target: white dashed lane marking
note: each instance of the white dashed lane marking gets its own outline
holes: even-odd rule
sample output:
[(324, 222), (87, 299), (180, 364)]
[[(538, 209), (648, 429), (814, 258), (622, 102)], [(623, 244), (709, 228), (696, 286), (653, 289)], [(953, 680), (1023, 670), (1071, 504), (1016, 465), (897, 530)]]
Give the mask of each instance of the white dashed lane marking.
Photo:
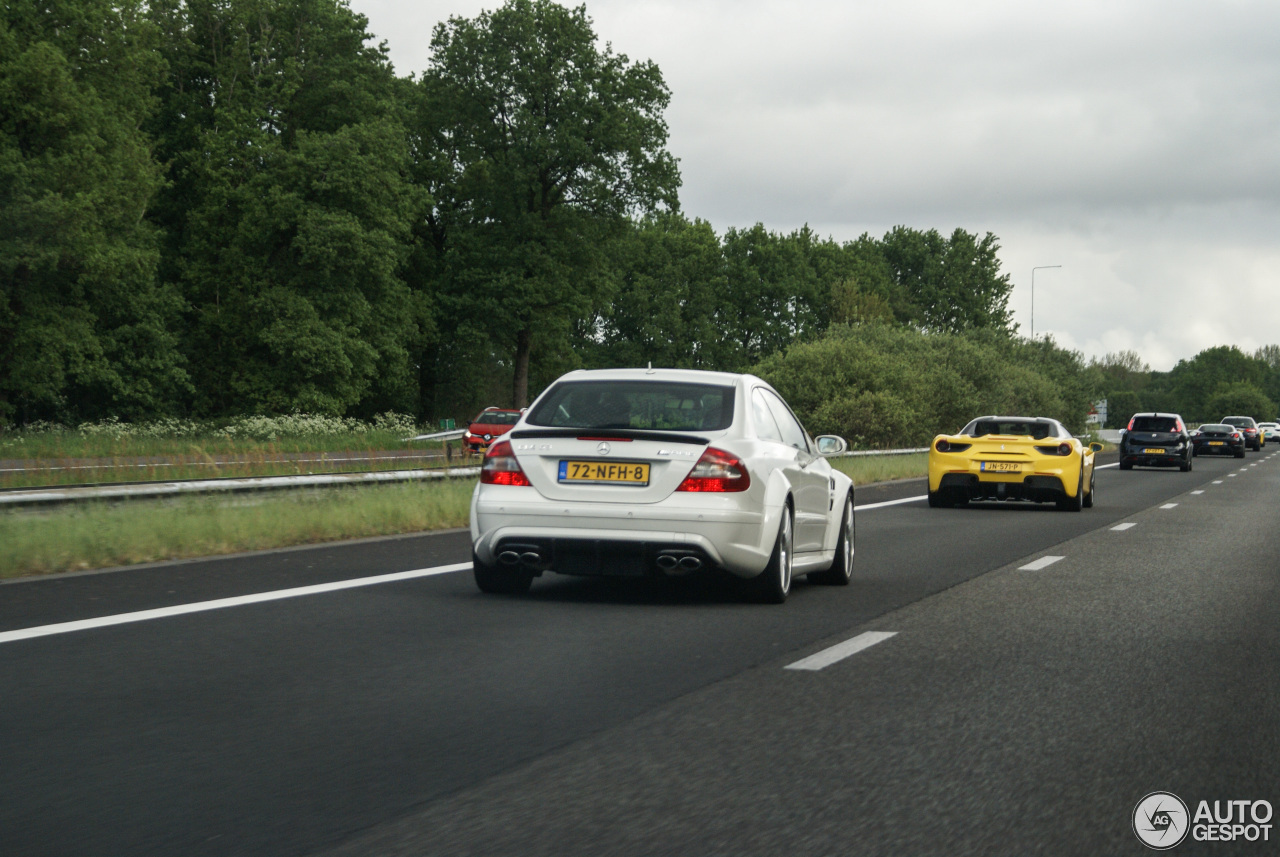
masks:
[(1045, 556), (1025, 565), (1021, 567), (1017, 570), (1036, 571), (1041, 570), (1063, 559), (1063, 556)]
[(814, 671), (822, 669), (896, 635), (897, 632), (866, 632), (786, 666), (784, 669)]
[(1168, 503), (1163, 505), (1159, 508), (1166, 510), (1175, 508), (1179, 504), (1175, 503)]
[(1212, 484), (1218, 485), (1223, 484), (1224, 484), (1222, 480), (1214, 480)]
[(1137, 524), (1133, 523), (1123, 523), (1111, 528), (1113, 532), (1114, 531), (1124, 531), (1134, 527)]
[(1204, 494), (1204, 490), (1194, 490), (1190, 492), (1193, 495), (1200, 495)]

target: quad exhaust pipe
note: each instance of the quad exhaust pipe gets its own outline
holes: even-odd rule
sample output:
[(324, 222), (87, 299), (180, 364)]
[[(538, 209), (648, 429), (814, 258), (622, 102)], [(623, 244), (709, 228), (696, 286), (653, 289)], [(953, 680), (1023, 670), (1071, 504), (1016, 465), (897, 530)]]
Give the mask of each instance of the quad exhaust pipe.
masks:
[(656, 563), (660, 569), (670, 575), (691, 573), (700, 569), (704, 564), (702, 559), (695, 555), (672, 553), (660, 553), (656, 559)]
[(543, 557), (539, 552), (531, 550), (519, 551), (509, 549), (498, 553), (498, 560), (503, 564), (509, 566), (522, 565), (533, 568), (539, 568), (543, 563)]

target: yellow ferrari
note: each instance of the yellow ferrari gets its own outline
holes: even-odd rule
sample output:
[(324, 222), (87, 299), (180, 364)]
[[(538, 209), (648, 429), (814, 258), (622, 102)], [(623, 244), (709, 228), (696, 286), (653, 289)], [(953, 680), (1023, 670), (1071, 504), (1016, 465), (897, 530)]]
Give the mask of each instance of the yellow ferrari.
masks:
[(934, 438), (929, 451), (929, 482), (928, 499), (930, 507), (946, 507), (965, 504), (972, 500), (1023, 500), (1037, 503), (1053, 501), (1060, 510), (1074, 511), (1093, 506), (1095, 495), (1094, 458), (1103, 445), (1095, 443), (1085, 445), (1056, 420), (1047, 418), (987, 416), (975, 419), (955, 435), (940, 435)]

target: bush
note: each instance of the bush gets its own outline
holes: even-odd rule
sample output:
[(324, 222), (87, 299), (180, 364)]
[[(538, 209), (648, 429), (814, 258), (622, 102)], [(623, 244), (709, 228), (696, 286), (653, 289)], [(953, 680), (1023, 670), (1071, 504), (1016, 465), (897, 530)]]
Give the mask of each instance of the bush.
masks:
[(1217, 420), (1229, 415), (1238, 415), (1251, 416), (1260, 421), (1274, 421), (1278, 407), (1257, 387), (1247, 382), (1237, 382), (1228, 386), (1209, 397), (1206, 407), (1210, 420)]
[(873, 323), (853, 326), (835, 326), (819, 340), (798, 344), (759, 363), (753, 371), (777, 387), (812, 433), (844, 435), (854, 447), (878, 448), (926, 445), (935, 434), (954, 432), (975, 417), (986, 413), (1054, 417), (1075, 431), (1082, 430), (1090, 399), (1083, 380), (1083, 364), (1078, 354), (1060, 349), (1049, 340), (1019, 341), (984, 332), (961, 334), (930, 333)]

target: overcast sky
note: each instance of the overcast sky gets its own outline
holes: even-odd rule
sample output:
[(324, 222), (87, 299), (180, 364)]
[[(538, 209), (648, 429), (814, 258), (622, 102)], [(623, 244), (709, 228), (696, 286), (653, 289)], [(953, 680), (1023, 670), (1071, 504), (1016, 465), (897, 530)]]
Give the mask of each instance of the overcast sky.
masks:
[[(1030, 2), (1026, 0), (893, 2), (722, 0), (591, 0), (586, 5), (600, 39), (629, 57), (656, 61), (672, 93), (669, 150), (680, 160), (684, 214), (708, 220), (719, 232), (760, 222), (782, 232), (805, 225), (843, 242), (868, 231), (878, 238), (895, 225), (997, 234), (1014, 288), (1011, 305), (1023, 334), (1030, 333), (1033, 266), (1063, 265), (1035, 273), (1035, 330), (1090, 356), (1131, 348), (1160, 371), (1213, 345), (1234, 344), (1247, 351), (1280, 340), (1280, 2)], [(398, 74), (420, 73), (429, 64), (432, 27), (450, 16), (470, 17), (501, 4), (476, 0), (350, 0), (388, 47)]]

